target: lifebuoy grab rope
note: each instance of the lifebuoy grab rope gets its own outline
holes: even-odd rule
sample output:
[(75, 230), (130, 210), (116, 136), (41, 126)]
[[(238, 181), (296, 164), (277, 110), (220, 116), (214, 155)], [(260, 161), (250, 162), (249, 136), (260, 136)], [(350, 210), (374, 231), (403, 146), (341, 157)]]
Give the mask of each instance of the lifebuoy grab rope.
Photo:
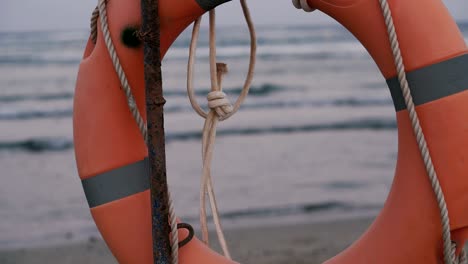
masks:
[[(407, 106), (412, 126), (430, 182), (437, 200), (442, 224), (444, 262), (447, 264), (467, 264), (468, 262), (465, 250), (461, 250), (460, 256), (456, 257), (457, 246), (463, 247), (465, 245), (456, 245), (451, 239), (450, 226), (450, 222), (445, 198), (438, 179), (421, 125), (415, 107), (408, 82), (406, 76), (405, 68), (390, 8), (387, 0), (379, 0), (380, 5), (385, 22), (393, 56), (402, 93)], [(308, 12), (315, 10), (307, 4), (307, 0), (292, 0), (293, 5), (297, 8)]]
[(202, 159), (203, 163), (202, 176), (200, 187), (200, 222), (202, 233), (202, 239), (207, 245), (209, 242), (206, 207), (206, 196), (208, 195), (216, 231), (218, 239), (224, 254), (227, 258), (231, 259), (220, 221), (216, 199), (211, 177), (211, 167), (216, 136), (216, 130), (218, 122), (227, 119), (237, 112), (247, 95), (253, 79), (256, 59), (256, 35), (249, 9), (245, 0), (240, 0), (243, 12), (249, 31), (251, 44), (250, 45), (250, 53), (249, 66), (245, 82), (242, 91), (234, 105), (231, 104), (222, 90), (222, 83), (223, 77), (227, 72), (227, 65), (223, 63), (217, 63), (216, 56), (215, 10), (209, 11), (209, 44), (210, 54), (209, 58), (210, 64), (211, 90), (207, 97), (210, 110), (207, 114), (196, 101), (193, 85), (193, 80), (196, 49), (201, 22), (201, 18), (197, 19), (194, 24), (189, 52), (189, 58), (187, 70), (187, 90), (190, 102), (193, 108), (205, 121), (202, 139)]
[(459, 257), (455, 255), (457, 245), (454, 246), (451, 239), (450, 227), (450, 223), (446, 201), (435, 170), (430, 153), (415, 107), (408, 82), (406, 76), (405, 68), (390, 8), (387, 0), (379, 0), (382, 12), (385, 22), (397, 72), (398, 78), (403, 95), (409, 114), (414, 133), (423, 159), (426, 170), (438, 203), (442, 224), (443, 246), (444, 260), (446, 264), (466, 264), (466, 255), (463, 249)]
[[(128, 106), (133, 118), (137, 124), (141, 134), (146, 143), (147, 139), (147, 130), (146, 123), (138, 109), (130, 86), (115, 49), (110, 33), (108, 23), (106, 5), (107, 7), (107, 0), (99, 0), (97, 9), (94, 10), (91, 19), (91, 39), (96, 43), (97, 35), (97, 22), (99, 17), (104, 40), (115, 70), (121, 83), (121, 86), (127, 99)], [(178, 248), (179, 250), (178, 231), (177, 220), (173, 201), (169, 189), (168, 193), (169, 213), (169, 220), (171, 228), (171, 246), (172, 264), (178, 264)]]

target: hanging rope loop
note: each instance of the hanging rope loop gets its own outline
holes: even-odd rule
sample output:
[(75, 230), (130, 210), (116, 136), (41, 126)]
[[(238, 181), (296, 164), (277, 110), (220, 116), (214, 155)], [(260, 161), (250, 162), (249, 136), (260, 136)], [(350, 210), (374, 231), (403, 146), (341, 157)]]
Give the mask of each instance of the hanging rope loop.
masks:
[[(257, 47), (256, 42), (256, 34), (248, 6), (245, 0), (240, 0), (243, 13), (249, 30), (250, 40), (250, 50), (249, 65), (246, 78), (240, 95), (232, 106), (232, 111), (219, 120), (225, 120), (236, 113), (246, 98), (253, 80), (254, 72), (256, 61), (256, 51)], [(196, 99), (196, 97), (193, 83), (194, 75), (194, 68), (196, 53), (197, 43), (199, 36), (201, 21), (201, 17), (194, 22), (189, 51), (189, 57), (187, 69), (187, 93), (192, 107), (198, 115), (205, 119), (206, 119), (208, 115), (199, 104)], [(210, 42), (210, 64), (211, 90), (214, 91), (220, 91), (219, 87), (221, 87), (224, 75), (227, 73), (227, 64), (216, 62), (215, 29), (215, 14), (213, 9), (210, 13)]]
[(242, 8), (249, 30), (251, 43), (250, 50), (249, 66), (245, 82), (240, 94), (234, 105), (231, 104), (226, 95), (222, 90), (222, 86), (223, 78), (228, 71), (227, 65), (216, 61), (215, 10), (209, 11), (209, 59), (210, 69), (211, 91), (207, 96), (209, 111), (208, 113), (201, 108), (196, 99), (193, 84), (195, 56), (197, 43), (201, 24), (201, 17), (195, 21), (190, 45), (187, 72), (187, 90), (189, 99), (193, 108), (199, 115), (205, 119), (202, 137), (202, 158), (203, 164), (201, 181), (200, 186), (200, 220), (202, 239), (205, 244), (209, 244), (206, 201), (207, 195), (213, 216), (213, 220), (220, 245), (225, 256), (229, 259), (231, 258), (221, 225), (217, 203), (211, 177), (211, 165), (213, 157), (217, 126), (218, 122), (227, 119), (236, 113), (245, 99), (250, 88), (253, 78), (256, 59), (256, 35), (246, 0), (240, 0)]
[(426, 170), (430, 182), (438, 204), (442, 226), (443, 248), (443, 255), (445, 264), (467, 264), (466, 255), (462, 248), (460, 256), (456, 256), (457, 245), (452, 242), (451, 237), (449, 214), (443, 191), (440, 184), (436, 171), (433, 164), (429, 148), (414, 104), (412, 95), (406, 75), (403, 57), (402, 56), (396, 31), (394, 24), (391, 10), (387, 0), (379, 0), (380, 5), (383, 17), (387, 28), (387, 32), (393, 56), (399, 82), (408, 112), (413, 130)]

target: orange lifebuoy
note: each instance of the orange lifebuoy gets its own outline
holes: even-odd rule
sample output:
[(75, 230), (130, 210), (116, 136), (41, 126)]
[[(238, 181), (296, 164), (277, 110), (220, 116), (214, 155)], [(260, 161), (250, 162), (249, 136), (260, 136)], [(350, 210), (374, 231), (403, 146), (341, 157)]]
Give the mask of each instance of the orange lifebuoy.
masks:
[[(147, 149), (128, 107), (103, 39), (99, 26), (97, 42), (88, 41), (77, 79), (74, 110), (74, 135), (77, 166), (94, 220), (107, 244), (120, 263), (152, 263), (149, 185), (147, 173)], [(413, 94), (421, 121), (445, 195), (450, 214), (452, 235), (460, 246), (468, 239), (468, 123), (466, 119), (468, 114), (468, 50), (460, 32), (441, 0), (389, 0)], [(436, 264), (442, 259), (440, 221), (436, 202), (424, 168), (398, 84), (395, 80), (396, 73), (384, 22), (377, 0), (308, 0), (309, 5), (330, 15), (352, 32), (368, 50), (380, 69), (390, 88), (397, 112), (399, 151), (394, 183), (384, 208), (367, 232), (349, 248), (326, 263), (415, 263)], [(141, 25), (139, 1), (113, 0), (107, 6), (110, 32), (118, 55), (131, 86), (140, 112), (145, 114), (143, 56), (141, 47), (124, 45), (121, 40), (123, 30)], [(226, 1), (202, 0), (160, 0), (161, 32), (161, 51), (163, 56), (178, 35), (195, 19), (211, 8)], [(198, 240), (194, 239), (180, 250), (179, 257), (180, 263), (233, 263), (211, 250)], [(180, 241), (187, 235), (181, 231)]]
[[(94, 220), (107, 244), (120, 263), (152, 263), (151, 223), (148, 174), (146, 157), (147, 151), (145, 143), (128, 109), (126, 98), (120, 90), (120, 84), (105, 45), (100, 27), (98, 26), (98, 38), (95, 44), (89, 39), (80, 67), (76, 87), (74, 109), (74, 135), (76, 158), (79, 174), (84, 187)], [(140, 112), (144, 115), (144, 84), (142, 47), (127, 47), (121, 40), (121, 33), (130, 27), (141, 26), (139, 1), (123, 0), (108, 1), (107, 8), (109, 28), (118, 56), (132, 88)], [(160, 1), (161, 25), (161, 51), (164, 55), (174, 40), (192, 21), (201, 15), (206, 11), (194, 0), (172, 0), (168, 1)], [(198, 240), (194, 239), (180, 250), (179, 259), (180, 263), (232, 263), (211, 250)], [(180, 231), (180, 241), (187, 236), (186, 232)]]
[[(468, 237), (468, 137), (468, 123), (465, 119), (468, 115), (468, 50), (463, 37), (453, 19), (441, 0), (389, 0), (390, 5), (411, 89), (420, 119), (448, 206), (451, 223), (452, 238), (461, 249)], [(378, 0), (308, 0), (309, 5), (330, 15), (354, 34), (370, 53), (389, 85), (397, 112), (398, 138), (398, 155), (395, 176), (392, 188), (382, 211), (366, 233), (348, 249), (326, 263), (328, 264), (343, 263), (442, 263), (442, 236), (439, 212), (435, 197), (426, 173), (396, 77), (396, 72), (384, 21)]]

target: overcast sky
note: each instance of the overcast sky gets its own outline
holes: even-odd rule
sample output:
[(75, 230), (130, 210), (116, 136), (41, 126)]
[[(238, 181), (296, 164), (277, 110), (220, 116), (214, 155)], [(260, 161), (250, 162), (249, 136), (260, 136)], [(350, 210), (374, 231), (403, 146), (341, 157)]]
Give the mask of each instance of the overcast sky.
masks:
[[(97, 0), (0, 0), (0, 31), (4, 31), (56, 29), (68, 29), (87, 28), (89, 24), (89, 19), (91, 12), (96, 5)], [(331, 19), (318, 12), (312, 15), (295, 10), (291, 3), (291, 0), (250, 0), (249, 2), (254, 20), (255, 24), (287, 24), (310, 23), (330, 23)], [(238, 24), (243, 22), (238, 1), (233, 1), (236, 3), (227, 3), (220, 7), (218, 13), (218, 24)], [(444, 0), (454, 17), (459, 20), (468, 20), (468, 1), (464, 0)]]

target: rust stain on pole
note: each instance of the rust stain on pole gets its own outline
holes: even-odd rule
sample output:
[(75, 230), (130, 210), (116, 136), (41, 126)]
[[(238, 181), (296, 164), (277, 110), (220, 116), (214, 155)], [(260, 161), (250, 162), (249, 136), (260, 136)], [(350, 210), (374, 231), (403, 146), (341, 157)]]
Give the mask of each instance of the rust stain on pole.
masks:
[(163, 109), (165, 102), (163, 95), (162, 86), (161, 58), (160, 51), (160, 25), (158, 9), (158, 0), (141, 0), (142, 22), (141, 36), (144, 42), (144, 65), (146, 96), (146, 105), (148, 136), (147, 142), (150, 165), (150, 180), (151, 200), (153, 251), (154, 264), (170, 264), (172, 261), (169, 232), (170, 234), (168, 195), (168, 189), (166, 175), (164, 116)]

